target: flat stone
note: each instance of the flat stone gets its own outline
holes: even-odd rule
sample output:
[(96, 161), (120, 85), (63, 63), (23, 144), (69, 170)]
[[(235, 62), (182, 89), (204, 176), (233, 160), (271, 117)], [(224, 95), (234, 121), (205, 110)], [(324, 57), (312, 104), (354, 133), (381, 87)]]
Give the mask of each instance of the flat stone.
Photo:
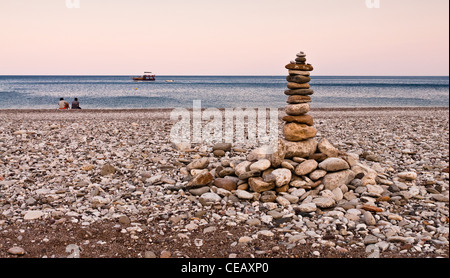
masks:
[(291, 82), (301, 84), (307, 83), (311, 81), (311, 78), (307, 76), (297, 75), (293, 76), (289, 76), (285, 79), (289, 82)]
[(291, 204), (295, 204), (299, 202), (299, 198), (300, 197), (289, 194), (283, 194), (282, 197), (289, 201)]
[(314, 124), (314, 120), (312, 116), (308, 115), (303, 115), (299, 116), (284, 116), (282, 120), (286, 122), (294, 123), (305, 124), (311, 126), (315, 125)]
[(271, 163), (270, 160), (266, 159), (262, 159), (256, 162), (251, 165), (250, 166), (250, 170), (257, 171), (261, 171), (261, 172), (266, 170), (271, 167)]
[(406, 237), (398, 236), (391, 236), (387, 238), (388, 243), (389, 242), (396, 243), (406, 243), (407, 239)]
[(308, 64), (307, 65), (293, 64), (292, 63), (287, 65), (286, 66), (285, 68), (289, 70), (293, 70), (308, 71), (313, 71), (314, 69), (312, 65)]
[(375, 194), (376, 195), (381, 196), (381, 195), (384, 191), (384, 189), (379, 185), (375, 185), (370, 184), (366, 185), (366, 187), (369, 193)]
[(256, 218), (251, 218), (253, 219), (248, 219), (246, 222), (247, 225), (253, 226), (257, 226), (261, 225), (261, 221), (260, 220)]
[(295, 75), (310, 76), (310, 72), (306, 71), (296, 70), (290, 70), (287, 72), (291, 75)]
[(306, 160), (306, 161), (298, 165), (295, 170), (295, 174), (299, 176), (305, 176), (317, 169), (318, 163), (314, 160)]
[(369, 226), (375, 226), (376, 224), (376, 220), (373, 216), (371, 212), (367, 211), (365, 211), (363, 215), (365, 223)]
[(246, 236), (242, 236), (244, 237), (239, 238), (239, 243), (247, 243), (252, 241), (253, 239), (253, 238)]
[(224, 157), (226, 155), (225, 151), (221, 150), (214, 150), (213, 153), (214, 156), (217, 157)]
[(208, 186), (203, 187), (194, 189), (190, 189), (189, 191), (192, 195), (196, 196), (200, 196), (210, 191), (210, 187)]
[(316, 181), (324, 177), (327, 173), (327, 171), (319, 169), (318, 170), (314, 170), (313, 172), (309, 174), (309, 178), (314, 181)]
[(285, 125), (283, 130), (286, 140), (294, 142), (302, 141), (310, 139), (315, 137), (318, 131), (313, 127), (303, 124), (291, 123), (289, 123)]
[(310, 96), (294, 95), (292, 95), (288, 97), (287, 102), (289, 104), (299, 104), (308, 103), (312, 102), (312, 100)]
[(259, 237), (259, 235), (267, 237), (273, 237), (275, 234), (272, 232), (268, 230), (261, 230), (263, 231), (259, 231), (257, 234)]
[(236, 190), (236, 195), (239, 199), (248, 200), (252, 200), (254, 197), (254, 195), (246, 191), (240, 190)]
[(276, 200), (281, 206), (288, 207), (291, 203), (290, 201), (285, 198), (281, 196), (278, 196), (276, 199)]
[(41, 211), (29, 211), (25, 214), (24, 219), (25, 220), (33, 220), (41, 218), (45, 214)]
[(399, 215), (395, 214), (390, 214), (388, 217), (389, 220), (394, 220), (399, 221), (403, 220), (403, 217)]
[(336, 188), (341, 186), (342, 185), (347, 185), (354, 179), (354, 175), (353, 171), (349, 170), (343, 170), (345, 171), (341, 171), (327, 174), (323, 179), (322, 182), (326, 189), (330, 190), (334, 190)]
[[(245, 161), (241, 163), (240, 163), (234, 168), (236, 176), (238, 176), (238, 177), (243, 174), (249, 171), (250, 169), (250, 165), (253, 163), (249, 161)], [(253, 156), (257, 155), (253, 153)], [(252, 153), (248, 155), (252, 155)], [(251, 160), (249, 158), (249, 157), (247, 159)]]
[(333, 195), (333, 199), (337, 202), (341, 201), (343, 198), (343, 193), (340, 187), (336, 188), (332, 190)]
[(281, 167), (284, 168), (285, 168), (291, 171), (292, 172), (296, 171), (295, 170), (295, 167), (290, 163), (286, 161), (284, 161), (281, 163)]
[(271, 174), (275, 177), (275, 183), (276, 187), (281, 187), (288, 184), (291, 180), (292, 176), (292, 172), (290, 170), (282, 168), (274, 170)]
[[(230, 167), (225, 167), (227, 168), (224, 168), (218, 172), (219, 176), (222, 178), (226, 177), (227, 176), (231, 176), (235, 175), (235, 171), (234, 169)], [(216, 171), (217, 173), (217, 170)]]
[(210, 192), (209, 192), (202, 195), (201, 196), (199, 200), (200, 203), (205, 206), (206, 205), (208, 205), (220, 202), (222, 199), (220, 196), (214, 193)]
[(302, 104), (290, 104), (285, 107), (285, 113), (291, 116), (300, 116), (306, 114), (310, 111), (310, 105), (309, 103), (306, 103)]
[(210, 184), (214, 179), (214, 178), (210, 172), (203, 172), (205, 173), (201, 173), (194, 177), (186, 186), (191, 188), (194, 187), (202, 187)]
[(253, 170), (246, 172), (240, 175), (239, 174), (239, 179), (241, 180), (245, 180), (252, 177), (259, 177), (261, 175), (261, 171), (256, 170)]
[(339, 154), (339, 150), (334, 147), (327, 139), (324, 138), (320, 140), (318, 144), (318, 148), (320, 152), (328, 156), (329, 157), (337, 157)]
[(269, 191), (275, 188), (275, 183), (271, 182), (271, 183), (264, 182), (262, 178), (250, 178), (249, 181), (249, 185), (251, 190), (255, 192), (260, 193), (265, 191)]
[(330, 208), (334, 206), (335, 206), (335, 200), (331, 198), (324, 197), (320, 197), (313, 200), (317, 207), (322, 208)]
[(298, 83), (290, 82), (287, 84), (287, 88), (292, 90), (301, 89), (310, 89), (310, 85), (307, 83), (300, 84)]
[(403, 173), (399, 173), (398, 176), (399, 178), (410, 181), (416, 180), (418, 176), (417, 173), (413, 172), (401, 172)]
[(25, 250), (23, 248), (19, 247), (13, 247), (9, 249), (8, 248), (8, 253), (12, 255), (16, 255), (21, 256), (25, 254)]
[(367, 235), (364, 239), (364, 243), (365, 245), (376, 244), (378, 241), (378, 237), (377, 237), (373, 235)]
[(306, 204), (301, 204), (298, 208), (298, 210), (302, 212), (307, 213), (315, 212), (317, 209), (317, 207), (315, 203), (304, 203)]
[(290, 96), (294, 95), (309, 96), (314, 94), (314, 90), (310, 89), (296, 89), (294, 90), (285, 90), (284, 94)]
[(366, 204), (362, 206), (362, 209), (367, 211), (374, 212), (383, 212), (383, 209), (381, 208), (379, 208), (375, 206), (367, 205)]
[(297, 197), (299, 197), (303, 196), (306, 192), (306, 190), (302, 188), (295, 188), (291, 191), (290, 189), (289, 193), (290, 191), (290, 195)]
[(431, 197), (435, 200), (439, 202), (449, 202), (449, 197), (448, 195), (438, 194), (432, 194)]
[(325, 170), (329, 172), (334, 172), (338, 171), (345, 170), (349, 169), (350, 167), (346, 161), (340, 158), (333, 157), (329, 157), (331, 158), (328, 158), (319, 164), (319, 168)]
[(285, 185), (280, 187), (276, 187), (275, 190), (278, 193), (284, 193), (288, 191), (290, 187), (290, 185), (288, 184)]
[(232, 144), (230, 143), (218, 143), (213, 146), (213, 151), (217, 150), (221, 150), (226, 152), (231, 151), (232, 147)]
[(208, 158), (203, 158), (201, 159), (195, 160), (188, 165), (186, 167), (187, 171), (189, 171), (189, 172), (193, 169), (205, 169), (209, 166), (209, 162), (210, 163)]
[(317, 148), (317, 142), (314, 138), (308, 140), (297, 142), (284, 141), (286, 147), (285, 150), (285, 158), (292, 158), (294, 157), (305, 158), (309, 157), (316, 152)]
[(315, 161), (320, 162), (321, 162), (328, 158), (329, 157), (325, 154), (321, 153), (315, 153), (311, 155), (310, 154), (309, 159), (317, 160)]
[(266, 191), (261, 194), (260, 201), (264, 203), (270, 203), (275, 202), (275, 201), (277, 197), (276, 192), (272, 191)]
[(237, 189), (237, 181), (233, 179), (223, 178), (218, 178), (214, 180), (214, 185), (219, 188), (225, 189), (229, 191), (232, 191)]

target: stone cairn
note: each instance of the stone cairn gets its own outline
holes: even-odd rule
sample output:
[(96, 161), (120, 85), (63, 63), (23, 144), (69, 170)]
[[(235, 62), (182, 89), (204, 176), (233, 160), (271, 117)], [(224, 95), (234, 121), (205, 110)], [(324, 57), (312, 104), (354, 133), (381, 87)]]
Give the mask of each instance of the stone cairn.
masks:
[(288, 82), (287, 86), (289, 90), (285, 90), (285, 94), (289, 96), (287, 101), (288, 105), (286, 107), (285, 111), (288, 116), (284, 117), (283, 121), (287, 122), (284, 128), (284, 135), (287, 141), (296, 142), (314, 138), (318, 132), (313, 126), (314, 122), (312, 117), (306, 114), (310, 111), (310, 103), (312, 100), (310, 96), (315, 92), (310, 89), (309, 81), (311, 81), (310, 75), (310, 71), (313, 71), (313, 66), (309, 64), (306, 64), (306, 55), (303, 51), (297, 54), (297, 58), (285, 67), (289, 70), (289, 76), (286, 78)]
[[(313, 118), (307, 114), (310, 109), (311, 95), (315, 92), (310, 89), (310, 73), (313, 69), (312, 65), (306, 63), (306, 53), (300, 52), (295, 60), (285, 66), (289, 71), (288, 82), (285, 94), (289, 96), (285, 110), (287, 115), (282, 119), (286, 123), (283, 129), (284, 138), (278, 139), (276, 152), (267, 153), (267, 146), (252, 150), (245, 161), (232, 159), (223, 161), (220, 166), (210, 166), (208, 158), (199, 159), (190, 163), (186, 168), (193, 176), (186, 188), (193, 194), (200, 196), (200, 202), (204, 205), (213, 204), (221, 199), (219, 196), (234, 196), (240, 199), (252, 201), (260, 201), (264, 203), (277, 203), (285, 207), (292, 206), (297, 210), (303, 213), (309, 213), (321, 209), (328, 209), (344, 203), (353, 198), (351, 189), (360, 186), (366, 186), (368, 190), (367, 194), (368, 200), (375, 200), (382, 197), (383, 188), (376, 183), (377, 173), (366, 165), (361, 163), (358, 156), (353, 154), (348, 154), (337, 149), (325, 138), (316, 141), (317, 130), (313, 127), (314, 123)], [(232, 150), (232, 144), (218, 143), (213, 148), (214, 154), (224, 153)], [(369, 201), (362, 207), (368, 211), (380, 212), (375, 203)], [(211, 185), (216, 187), (211, 192)]]

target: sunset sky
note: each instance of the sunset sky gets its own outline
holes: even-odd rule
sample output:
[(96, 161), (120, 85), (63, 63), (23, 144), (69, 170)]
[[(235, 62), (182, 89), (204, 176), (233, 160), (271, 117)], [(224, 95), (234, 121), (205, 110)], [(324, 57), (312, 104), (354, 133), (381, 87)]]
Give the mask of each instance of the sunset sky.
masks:
[(67, 8), (65, 0), (0, 0), (0, 75), (138, 75), (146, 71), (152, 71), (159, 75), (286, 75), (284, 67), (301, 50), (306, 51), (308, 60), (315, 68), (314, 75), (449, 75), (449, 0), (381, 0), (380, 8), (367, 8), (365, 0), (138, 0), (80, 0), (80, 8)]

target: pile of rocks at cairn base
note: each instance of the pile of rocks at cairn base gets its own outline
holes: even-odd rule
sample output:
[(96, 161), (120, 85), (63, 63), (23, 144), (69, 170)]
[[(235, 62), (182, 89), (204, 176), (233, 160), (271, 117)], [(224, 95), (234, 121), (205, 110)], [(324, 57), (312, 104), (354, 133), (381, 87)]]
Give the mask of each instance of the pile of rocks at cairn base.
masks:
[[(186, 168), (186, 174), (193, 177), (187, 185), (187, 189), (194, 195), (200, 196), (200, 202), (204, 205), (211, 205), (220, 200), (219, 195), (226, 195), (231, 193), (241, 200), (258, 201), (265, 203), (277, 203), (285, 207), (292, 205), (300, 212), (313, 212), (318, 209), (327, 209), (332, 208), (352, 198), (349, 186), (363, 186), (367, 188), (367, 200), (364, 209), (375, 212), (379, 210), (375, 205), (376, 198), (381, 198), (384, 190), (376, 181), (377, 172), (359, 161), (357, 156), (343, 152), (334, 147), (326, 138), (316, 139), (317, 130), (313, 126), (313, 118), (307, 114), (310, 108), (312, 91), (308, 82), (310, 81), (309, 72), (313, 70), (312, 66), (306, 63), (306, 55), (302, 51), (297, 56), (296, 60), (285, 66), (289, 70), (288, 83), (288, 89), (284, 94), (289, 95), (286, 111), (287, 116), (282, 119), (286, 122), (283, 132), (285, 139), (280, 138), (275, 152), (267, 153), (267, 145), (253, 150), (248, 155), (246, 160), (234, 160), (208, 171), (209, 159), (204, 158), (191, 162)], [(214, 153), (230, 151), (232, 144), (219, 143), (214, 146)], [(216, 187), (215, 193), (210, 191), (210, 187)]]

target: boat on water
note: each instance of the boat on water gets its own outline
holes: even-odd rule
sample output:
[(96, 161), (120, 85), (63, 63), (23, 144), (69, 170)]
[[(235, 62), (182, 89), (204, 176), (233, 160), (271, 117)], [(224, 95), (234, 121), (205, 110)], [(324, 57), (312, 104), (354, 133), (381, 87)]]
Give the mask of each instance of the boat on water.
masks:
[(155, 75), (151, 72), (145, 72), (143, 76), (139, 77), (133, 77), (132, 79), (135, 81), (156, 81)]

